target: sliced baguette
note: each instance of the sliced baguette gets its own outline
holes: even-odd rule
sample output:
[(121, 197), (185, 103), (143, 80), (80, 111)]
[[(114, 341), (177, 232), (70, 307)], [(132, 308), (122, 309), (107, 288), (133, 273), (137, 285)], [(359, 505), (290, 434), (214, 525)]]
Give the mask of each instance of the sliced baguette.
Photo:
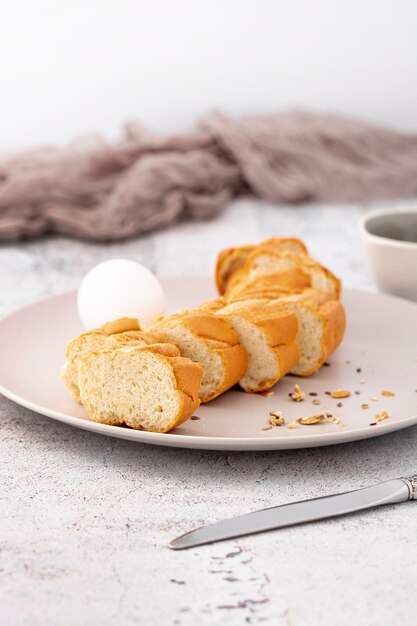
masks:
[(200, 365), (180, 356), (178, 347), (167, 344), (155, 344), (150, 346), (137, 346), (106, 350), (93, 351), (83, 354), (80, 358), (78, 381), (81, 401), (91, 419), (97, 422), (113, 425), (126, 425), (135, 429), (164, 433), (178, 426), (189, 418), (200, 404), (198, 395), (203, 373)]
[(236, 333), (249, 358), (247, 370), (238, 383), (246, 392), (256, 392), (268, 389), (293, 368), (300, 358), (300, 351), (296, 340), (298, 325), (296, 315), (279, 304), (279, 300), (271, 301), (248, 300), (233, 303), (217, 310), (216, 314), (228, 321)]
[(84, 333), (77, 337), (69, 343), (66, 349), (66, 361), (61, 371), (61, 378), (68, 388), (75, 400), (79, 403), (80, 399), (78, 384), (78, 370), (80, 357), (85, 353), (106, 348), (117, 347), (127, 344), (138, 345), (145, 345), (156, 342), (155, 338), (141, 330), (137, 319), (122, 318), (108, 323), (97, 329)]
[(306, 246), (301, 240), (294, 238), (280, 238), (270, 238), (257, 245), (247, 245), (225, 249), (218, 254), (216, 265), (215, 274), (218, 291), (221, 295), (225, 293), (229, 280), (236, 271), (243, 266), (249, 254), (259, 247), (267, 246), (277, 250), (287, 250), (302, 254), (308, 254)]
[[(298, 322), (297, 342), (300, 348), (301, 356), (298, 362), (294, 364), (290, 371), (293, 375), (308, 376), (316, 372), (342, 341), (346, 326), (346, 316), (344, 308), (340, 301), (335, 300), (329, 295), (314, 289), (308, 289), (299, 294), (281, 295), (276, 302), (282, 307), (292, 312), (296, 315)], [(270, 302), (272, 300), (258, 300), (259, 306), (263, 303)]]
[(208, 402), (237, 383), (245, 373), (249, 361), (245, 349), (240, 345), (238, 337), (228, 322), (210, 312), (196, 309), (184, 311), (167, 317), (155, 323), (150, 327), (150, 331), (156, 335), (162, 340), (173, 343), (179, 347), (183, 355), (202, 365), (204, 371), (200, 394), (201, 402)]
[[(225, 296), (228, 297), (231, 292), (240, 283), (245, 280), (257, 280), (260, 276), (284, 272), (291, 270), (299, 269), (310, 276), (311, 283), (311, 287), (330, 294), (338, 300), (340, 293), (340, 280), (329, 271), (312, 258), (306, 255), (294, 253), (287, 250), (279, 251), (271, 247), (260, 247), (249, 254), (242, 268), (233, 275), (229, 281)], [(291, 287), (291, 281), (287, 281), (287, 286)]]

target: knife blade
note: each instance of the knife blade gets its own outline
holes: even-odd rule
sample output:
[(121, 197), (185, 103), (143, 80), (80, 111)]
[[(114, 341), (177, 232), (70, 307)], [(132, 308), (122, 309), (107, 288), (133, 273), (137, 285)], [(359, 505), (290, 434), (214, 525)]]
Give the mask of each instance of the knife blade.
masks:
[(268, 508), (224, 520), (195, 529), (176, 538), (169, 545), (170, 549), (179, 550), (242, 536), (346, 514), (386, 504), (392, 504), (417, 499), (417, 475), (405, 478), (399, 478), (356, 490), (282, 505)]

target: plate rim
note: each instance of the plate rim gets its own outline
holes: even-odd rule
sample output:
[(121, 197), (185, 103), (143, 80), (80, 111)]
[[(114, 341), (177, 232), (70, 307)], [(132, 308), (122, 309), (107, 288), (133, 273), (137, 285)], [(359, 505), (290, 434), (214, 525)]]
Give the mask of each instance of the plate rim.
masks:
[[(385, 422), (372, 427), (366, 426), (352, 430), (282, 437), (231, 437), (175, 434), (175, 432), (159, 433), (123, 428), (119, 426), (109, 425), (70, 415), (44, 407), (22, 397), (6, 387), (0, 382), (0, 393), (13, 402), (40, 415), (50, 418), (70, 426), (98, 434), (120, 438), (138, 443), (143, 443), (171, 447), (178, 447), (190, 449), (230, 450), (251, 451), (297, 449), (342, 444), (377, 437), (404, 429), (417, 424), (417, 414), (404, 418), (399, 422)], [(62, 298), (67, 298), (76, 293), (77, 289), (73, 289), (31, 302), (10, 312), (0, 320), (0, 326), (16, 315), (48, 302)], [(417, 304), (400, 297), (376, 292), (345, 288), (343, 292), (399, 301), (415, 308), (417, 313)], [(173, 279), (184, 280), (184, 277), (173, 276), (160, 278), (162, 283)], [(185, 277), (198, 280), (207, 279), (206, 275)]]

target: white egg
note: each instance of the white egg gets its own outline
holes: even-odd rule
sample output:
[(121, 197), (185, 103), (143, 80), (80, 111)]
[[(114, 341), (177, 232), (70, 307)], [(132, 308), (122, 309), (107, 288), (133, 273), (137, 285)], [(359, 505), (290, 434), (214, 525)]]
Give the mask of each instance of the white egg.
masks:
[(137, 318), (142, 326), (146, 326), (165, 313), (165, 297), (161, 286), (155, 275), (140, 263), (126, 259), (112, 259), (100, 263), (94, 267), (86, 274), (79, 287), (77, 301), (79, 315), (84, 326), (89, 330), (97, 327), (107, 322), (123, 317), (130, 317)]

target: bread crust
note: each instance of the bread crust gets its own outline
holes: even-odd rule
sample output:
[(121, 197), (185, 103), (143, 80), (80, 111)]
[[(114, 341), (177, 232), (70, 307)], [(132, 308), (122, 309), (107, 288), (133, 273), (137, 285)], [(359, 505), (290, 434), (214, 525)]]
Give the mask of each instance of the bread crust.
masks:
[(276, 301), (264, 300), (258, 300), (258, 306), (262, 307), (275, 302), (280, 306), (285, 308), (290, 304), (299, 304), (321, 320), (323, 325), (323, 331), (320, 345), (321, 353), (321, 357), (310, 369), (301, 371), (297, 370), (297, 363), (293, 364), (289, 371), (300, 376), (310, 376), (318, 370), (330, 355), (340, 344), (343, 339), (346, 328), (346, 315), (344, 307), (340, 301), (333, 299), (330, 294), (311, 288), (297, 294), (290, 294), (279, 297)]
[(265, 293), (278, 293), (286, 291), (289, 293), (306, 289), (311, 287), (311, 276), (303, 269), (299, 267), (268, 274), (258, 275), (255, 277), (250, 277), (244, 267), (235, 273), (230, 280), (224, 296), (226, 300), (234, 300), (241, 295), (248, 297), (256, 297), (260, 294)]
[(215, 391), (209, 395), (200, 396), (202, 402), (207, 402), (213, 399), (237, 383), (243, 375), (246, 370), (248, 362), (248, 357), (244, 348), (240, 345), (238, 337), (228, 322), (222, 318), (215, 316), (211, 311), (196, 310), (187, 310), (163, 319), (151, 326), (150, 330), (156, 334), (161, 333), (162, 338), (164, 328), (182, 327), (191, 331), (196, 339), (203, 341), (207, 349), (216, 353), (222, 362), (223, 369), (221, 382)]
[(281, 250), (285, 249), (289, 247), (296, 248), (299, 253), (308, 254), (308, 250), (303, 242), (296, 238), (281, 238), (277, 237), (267, 239), (261, 242), (257, 245), (250, 244), (237, 247), (233, 247), (222, 250), (217, 257), (215, 272), (215, 278), (216, 284), (219, 294), (224, 294), (228, 285), (229, 280), (236, 271), (243, 266), (249, 254), (259, 247), (268, 246), (274, 249)]
[(138, 319), (134, 318), (123, 317), (113, 321), (104, 324), (100, 328), (105, 334), (110, 335), (124, 332), (133, 331), (138, 331), (142, 330), (139, 323)]
[(282, 377), (290, 371), (300, 358), (300, 351), (296, 339), (298, 324), (295, 314), (282, 307), (277, 299), (271, 302), (246, 299), (248, 300), (232, 303), (218, 310), (216, 315), (229, 319), (235, 316), (239, 316), (258, 327), (262, 330), (270, 348), (274, 353), (277, 362), (277, 371), (274, 377), (264, 380), (256, 386), (249, 386), (240, 380), (240, 384), (247, 392), (255, 392), (268, 389), (272, 386)]
[[(312, 276), (312, 272), (315, 271), (323, 274), (332, 285), (333, 296), (339, 300), (341, 288), (341, 282), (332, 272), (310, 257), (303, 254), (299, 254), (286, 250), (277, 250), (273, 247), (269, 246), (258, 246), (255, 250), (248, 255), (243, 265), (238, 272), (235, 273), (229, 283), (231, 289), (240, 282), (244, 280), (254, 280), (260, 276), (265, 276), (269, 273), (251, 275), (254, 265), (259, 256), (268, 255), (287, 262), (292, 265), (288, 270), (294, 269), (298, 269)], [(289, 278), (288, 282), (291, 283), (291, 271), (287, 274)], [(282, 272), (270, 272), (269, 274), (280, 273)]]

